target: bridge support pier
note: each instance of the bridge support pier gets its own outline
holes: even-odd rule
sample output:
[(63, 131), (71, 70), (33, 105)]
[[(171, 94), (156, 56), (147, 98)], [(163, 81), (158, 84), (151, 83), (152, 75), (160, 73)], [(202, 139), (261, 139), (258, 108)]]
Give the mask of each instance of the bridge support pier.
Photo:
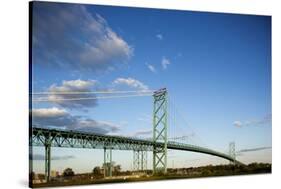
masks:
[(133, 170), (135, 171), (139, 171), (140, 163), (139, 152), (141, 151), (137, 150), (133, 150)]
[(104, 170), (104, 177), (112, 177), (112, 165), (113, 167), (112, 160), (112, 148), (104, 148), (104, 162), (103, 166)]
[(51, 161), (51, 147), (48, 143), (46, 146), (45, 144), (45, 178), (46, 182), (49, 182), (50, 181), (50, 177)]
[(147, 170), (147, 151), (143, 150), (142, 152), (141, 150), (141, 170), (143, 171)]
[(133, 153), (133, 170), (136, 171), (143, 171), (147, 169), (147, 151), (143, 150), (134, 150)]
[[(167, 170), (167, 135), (168, 119), (167, 121), (168, 116), (167, 105), (168, 107), (167, 98), (167, 92), (166, 88), (155, 91), (153, 95), (154, 99), (153, 116), (153, 140), (154, 144), (153, 151), (153, 174), (162, 173), (166, 174)], [(161, 142), (163, 145), (156, 145), (157, 142)]]

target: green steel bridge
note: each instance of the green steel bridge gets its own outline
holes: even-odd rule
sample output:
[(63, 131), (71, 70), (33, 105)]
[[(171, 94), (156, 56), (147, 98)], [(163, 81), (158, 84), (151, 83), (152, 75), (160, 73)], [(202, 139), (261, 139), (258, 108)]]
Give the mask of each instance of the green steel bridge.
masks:
[[(105, 176), (112, 176), (112, 150), (129, 150), (133, 151), (134, 158), (133, 163), (137, 170), (143, 170), (147, 162), (147, 152), (150, 151), (153, 153), (153, 173), (163, 172), (166, 173), (167, 169), (167, 149), (184, 151), (188, 151), (206, 154), (226, 159), (235, 164), (243, 164), (235, 159), (235, 152), (228, 154), (223, 153), (204, 147), (188, 144), (170, 141), (168, 141), (167, 134), (167, 130), (168, 124), (167, 119), (168, 115), (167, 110), (167, 90), (164, 88), (153, 93), (154, 100), (153, 115), (153, 139), (141, 139), (130, 137), (105, 135), (101, 134), (70, 130), (64, 130), (41, 128), (32, 126), (29, 135), (29, 146), (41, 146), (45, 147), (45, 175), (47, 183), (50, 179), (51, 155), (51, 147), (81, 148), (100, 149), (104, 149), (104, 166), (109, 165), (104, 171)], [(32, 160), (31, 156), (30, 160)]]

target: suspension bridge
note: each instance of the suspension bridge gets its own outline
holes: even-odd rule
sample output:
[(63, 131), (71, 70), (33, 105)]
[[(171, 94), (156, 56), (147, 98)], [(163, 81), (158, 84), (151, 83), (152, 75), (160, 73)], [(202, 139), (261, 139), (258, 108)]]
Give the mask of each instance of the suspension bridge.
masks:
[[(230, 154), (223, 153), (206, 147), (181, 142), (177, 142), (168, 137), (168, 118), (169, 114), (168, 107), (168, 90), (165, 88), (152, 92), (146, 92), (128, 95), (120, 95), (120, 91), (117, 96), (105, 96), (83, 97), (65, 98), (62, 100), (87, 100), (113, 98), (121, 98), (137, 96), (153, 96), (152, 138), (148, 139), (144, 139), (133, 137), (116, 136), (99, 134), (100, 133), (92, 133), (74, 130), (62, 130), (36, 127), (31, 124), (29, 136), (29, 146), (41, 146), (45, 148), (45, 175), (47, 183), (50, 179), (51, 157), (51, 147), (83, 148), (96, 149), (104, 149), (104, 165), (108, 165), (104, 172), (105, 177), (112, 176), (112, 150), (128, 150), (133, 151), (133, 164), (135, 170), (144, 170), (147, 165), (147, 153), (152, 151), (153, 157), (152, 167), (153, 169), (153, 174), (162, 173), (166, 173), (167, 171), (168, 149), (172, 150), (189, 151), (216, 156), (228, 160), (234, 164), (243, 164), (235, 159), (235, 148), (234, 143), (230, 143)], [(47, 98), (34, 98), (32, 102), (45, 102), (51, 100)], [(72, 95), (83, 94), (83, 92), (69, 92), (67, 93), (55, 93), (58, 94), (68, 94)], [(45, 95), (51, 93), (33, 93), (33, 95)], [(114, 92), (100, 92), (103, 93), (116, 93)], [(174, 137), (177, 139), (186, 137)], [(127, 90), (126, 94), (131, 92)]]

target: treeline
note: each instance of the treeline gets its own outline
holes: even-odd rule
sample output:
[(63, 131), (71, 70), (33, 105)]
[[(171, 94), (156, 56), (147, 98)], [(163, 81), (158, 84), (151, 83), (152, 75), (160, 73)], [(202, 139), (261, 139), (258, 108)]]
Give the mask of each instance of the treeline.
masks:
[(209, 176), (214, 176), (235, 175), (250, 174), (267, 173), (271, 173), (271, 164), (265, 163), (250, 163), (252, 164), (244, 165), (234, 165), (230, 164), (226, 165), (212, 165), (197, 167), (186, 168), (172, 169), (168, 169), (168, 174), (183, 175), (193, 176), (197, 177), (204, 176), (202, 177)]

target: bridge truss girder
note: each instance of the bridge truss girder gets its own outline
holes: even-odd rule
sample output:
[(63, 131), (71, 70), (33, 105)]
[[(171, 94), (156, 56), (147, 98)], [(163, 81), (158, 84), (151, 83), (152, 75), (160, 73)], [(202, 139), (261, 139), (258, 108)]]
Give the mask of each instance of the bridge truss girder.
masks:
[(53, 147), (79, 148), (102, 149), (106, 148), (110, 148), (114, 150), (130, 150), (141, 149), (149, 151), (152, 151), (153, 147), (153, 143), (151, 141), (145, 140), (122, 137), (116, 136), (101, 135), (97, 134), (92, 134), (80, 132), (75, 132), (59, 130), (48, 129), (38, 128), (34, 128), (33, 130), (30, 144), (34, 146), (45, 146), (45, 141), (48, 136), (49, 144)]

